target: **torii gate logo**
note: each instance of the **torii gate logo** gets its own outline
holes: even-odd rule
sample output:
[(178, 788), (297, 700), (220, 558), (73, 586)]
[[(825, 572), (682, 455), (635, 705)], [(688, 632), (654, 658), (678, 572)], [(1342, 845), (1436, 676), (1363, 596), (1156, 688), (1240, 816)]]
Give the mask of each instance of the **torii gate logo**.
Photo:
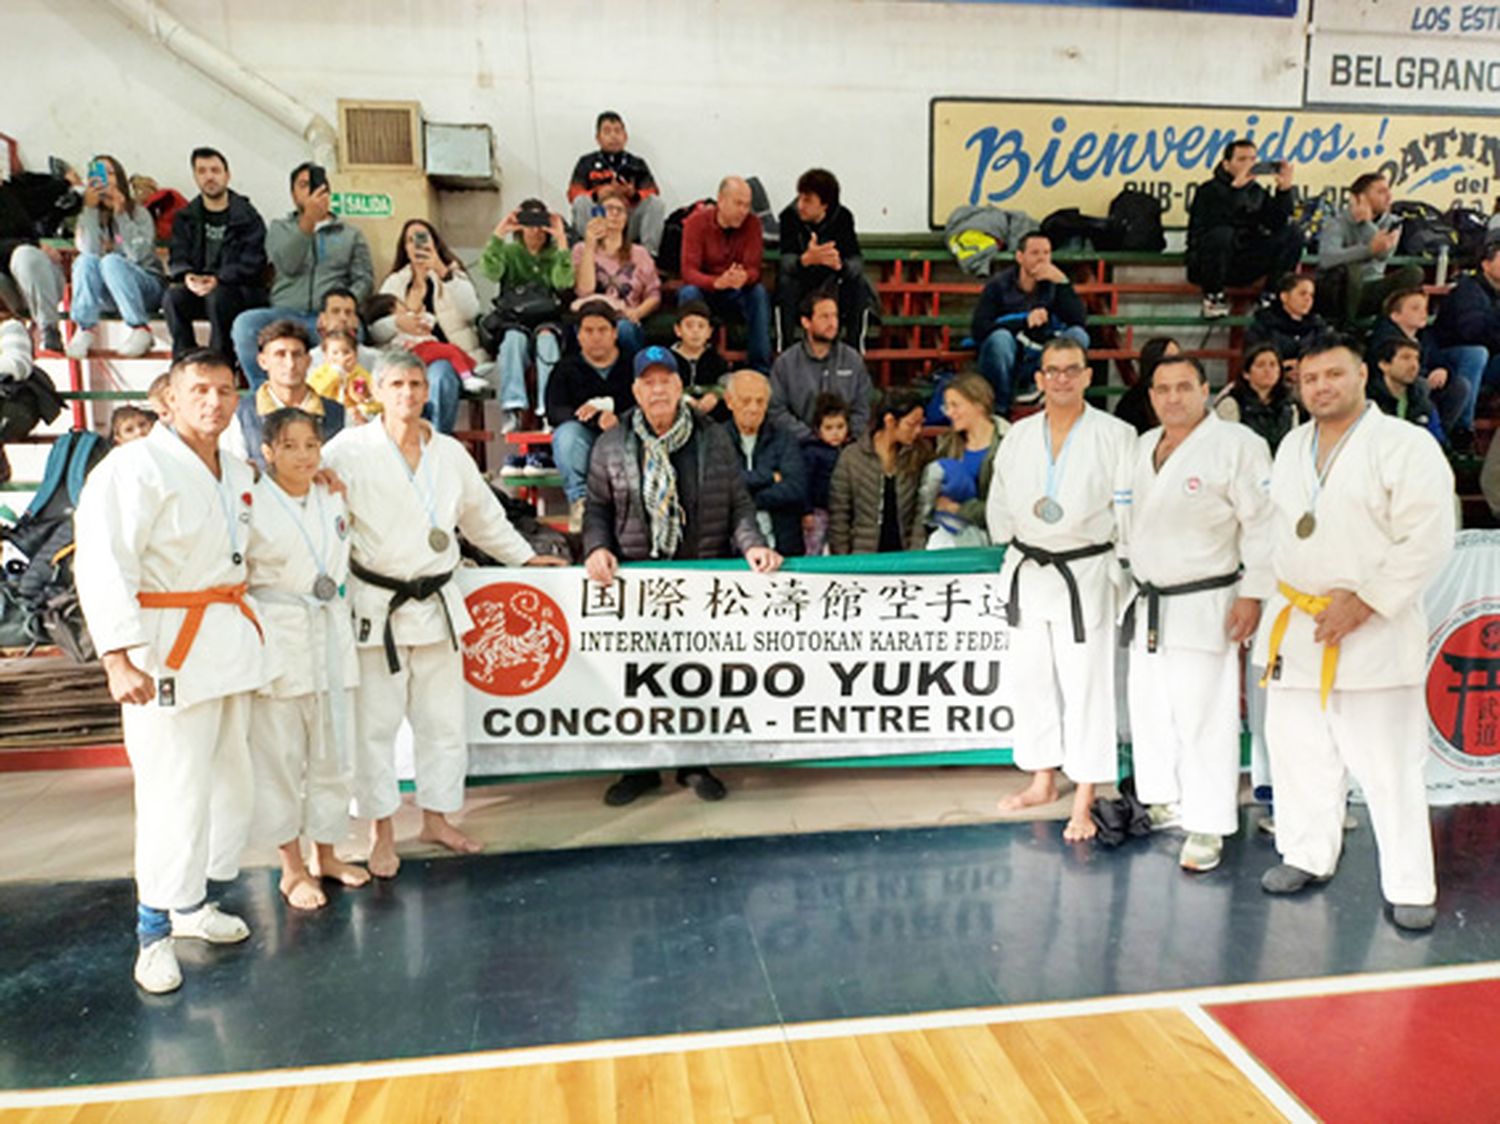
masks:
[(464, 674), (469, 684), (493, 696), (520, 696), (536, 691), (552, 680), (564, 666), (570, 646), (566, 618), (554, 599), (532, 586), (516, 582), (503, 581), (486, 585), (469, 594), (465, 602), (476, 627), (463, 638)]
[(1500, 616), (1488, 611), (1463, 621), (1446, 633), (1431, 650), (1426, 685), (1426, 702), (1431, 725), (1436, 736), (1430, 740), (1438, 754), (1454, 768), (1489, 771), (1500, 765)]

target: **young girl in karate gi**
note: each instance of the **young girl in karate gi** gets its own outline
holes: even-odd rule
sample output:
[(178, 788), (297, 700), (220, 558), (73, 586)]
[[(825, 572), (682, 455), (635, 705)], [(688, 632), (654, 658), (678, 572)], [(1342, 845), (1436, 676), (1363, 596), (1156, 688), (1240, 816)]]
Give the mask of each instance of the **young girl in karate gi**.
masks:
[[(255, 484), (248, 558), (250, 584), (265, 617), (275, 679), (254, 698), (250, 722), (251, 753), (255, 778), (255, 834), (279, 846), (282, 871), (279, 890), (293, 909), (312, 910), (327, 904), (319, 880), (330, 877), (349, 887), (363, 886), (371, 877), (366, 869), (338, 860), (333, 848), (348, 832), (353, 736), (352, 690), (358, 681), (358, 666), (345, 591), (349, 561), (349, 519), (342, 499), (312, 481), (322, 459), (319, 420), (299, 409), (277, 410), (265, 418), (262, 451), (269, 473)], [(304, 834), (314, 842), (314, 862), (308, 866), (301, 847)]]

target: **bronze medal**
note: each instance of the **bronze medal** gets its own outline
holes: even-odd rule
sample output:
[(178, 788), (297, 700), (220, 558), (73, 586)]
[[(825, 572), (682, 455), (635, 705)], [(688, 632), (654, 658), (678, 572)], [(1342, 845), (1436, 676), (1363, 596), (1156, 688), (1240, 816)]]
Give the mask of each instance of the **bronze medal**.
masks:
[(1307, 511), (1300, 517), (1295, 526), (1295, 532), (1298, 538), (1307, 539), (1316, 531), (1317, 521), (1315, 514), (1311, 511)]

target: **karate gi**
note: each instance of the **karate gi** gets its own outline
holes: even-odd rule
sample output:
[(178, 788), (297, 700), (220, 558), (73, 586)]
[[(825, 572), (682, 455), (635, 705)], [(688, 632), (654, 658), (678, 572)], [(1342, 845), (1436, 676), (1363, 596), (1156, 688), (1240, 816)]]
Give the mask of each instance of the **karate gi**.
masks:
[[(1358, 782), (1369, 807), (1379, 853), (1382, 891), (1391, 904), (1421, 906), (1434, 903), (1436, 891), (1423, 765), (1426, 755), (1425, 679), (1428, 630), (1420, 595), (1448, 558), (1455, 537), (1454, 477), (1432, 435), (1368, 404), (1315, 497), (1316, 529), (1305, 539), (1294, 532), (1315, 494), (1314, 422), (1305, 423), (1282, 441), (1271, 478), (1273, 569), (1279, 585), (1266, 604), (1255, 648), (1256, 661), (1269, 668), (1266, 731), (1275, 795), (1276, 845), (1285, 862), (1321, 878), (1334, 874), (1342, 846), (1346, 772)], [(1276, 661), (1269, 662), (1272, 635), (1292, 593), (1322, 597), (1336, 589), (1352, 590), (1375, 612), (1340, 643), (1326, 706), (1321, 696), (1326, 648), (1314, 640), (1314, 615), (1291, 606)]]
[[(76, 583), (88, 627), (100, 653), (126, 649), (134, 665), (155, 680), (156, 696), (150, 704), (122, 706), (124, 739), (134, 778), (136, 879), (140, 904), (159, 910), (190, 910), (206, 899), (206, 880), (235, 878), (252, 815), (252, 777), (248, 741), (251, 693), (266, 684), (268, 675), (257, 605), (243, 591), (253, 480), (247, 464), (221, 452), (219, 480), (169, 426), (161, 424), (145, 438), (112, 451), (89, 476), (76, 511)], [(196, 592), (207, 603), (196, 609), (150, 607), (142, 601), (179, 600)]]
[[(249, 740), (255, 776), (255, 837), (279, 846), (307, 834), (315, 843), (334, 844), (347, 835), (354, 738), (353, 689), (358, 683), (358, 665), (347, 597), (350, 524), (342, 498), (315, 485), (304, 498), (290, 497), (267, 475), (255, 485), (248, 560), (251, 589), (261, 610), (274, 678), (252, 701)], [(339, 590), (333, 598), (321, 601), (312, 592), (320, 574), (326, 574)]]
[[(350, 585), (359, 668), (354, 783), (356, 814), (378, 820), (394, 814), (400, 801), (394, 754), (396, 736), (404, 717), (413, 730), (417, 804), (425, 810), (447, 814), (461, 809), (467, 766), (461, 638), (474, 627), (456, 585), (445, 579), (432, 595), (407, 600), (391, 613), (392, 592), (351, 574)], [(470, 542), (507, 565), (523, 565), (535, 552), (514, 528), (462, 444), (444, 434), (428, 433), (417, 470), (411, 470), (381, 422), (344, 431), (324, 448), (324, 462), (348, 484), (352, 522), (352, 563), (366, 570), (402, 582), (443, 578), (459, 565), (455, 526)], [(435, 551), (428, 540), (433, 528), (447, 533), (445, 549)]]
[(1015, 700), (1014, 757), (1017, 766), (1028, 771), (1060, 767), (1077, 783), (1108, 783), (1117, 780), (1115, 656), (1115, 612), (1123, 578), (1113, 549), (1067, 564), (1078, 586), (1076, 604), (1059, 567), (1025, 559), (1017, 542), (1055, 553), (1113, 543), (1120, 514), (1130, 505), (1129, 473), (1136, 432), (1130, 425), (1087, 405), (1059, 455), (1054, 497), (1064, 513), (1058, 523), (1046, 523), (1033, 508), (1048, 492), (1047, 419), (1043, 411), (1017, 422), (999, 445), (987, 505), (987, 520), (992, 542), (1009, 544), (1001, 571), (1001, 588), (1018, 593), (1009, 609), (1020, 613), (1010, 629), (1009, 659)]
[[(1136, 443), (1126, 553), (1137, 590), (1126, 617), (1130, 637), (1128, 695), (1137, 796), (1146, 804), (1180, 803), (1182, 825), (1187, 832), (1223, 836), (1233, 834), (1238, 824), (1240, 660), (1238, 646), (1230, 643), (1226, 629), (1227, 613), (1237, 597), (1267, 599), (1274, 585), (1269, 562), (1271, 456), (1265, 441), (1249, 429), (1208, 413), (1156, 471), (1153, 457), (1164, 432), (1159, 426), (1142, 435)], [(1159, 589), (1231, 577), (1243, 566), (1243, 577), (1219, 588), (1158, 595), (1158, 628), (1152, 636), (1147, 586)]]

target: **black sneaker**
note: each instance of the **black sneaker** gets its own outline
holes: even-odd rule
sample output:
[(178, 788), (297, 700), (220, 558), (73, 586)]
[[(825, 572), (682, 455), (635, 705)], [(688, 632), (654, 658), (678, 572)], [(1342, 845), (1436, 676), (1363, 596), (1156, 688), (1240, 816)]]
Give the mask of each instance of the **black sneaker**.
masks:
[(1466, 428), (1456, 428), (1450, 436), (1450, 445), (1453, 452), (1458, 455), (1473, 455), (1476, 451), (1476, 440), (1474, 430)]
[(617, 807), (628, 805), (644, 794), (660, 787), (662, 782), (660, 774), (656, 769), (626, 773), (608, 789), (604, 797), (606, 805)]
[(721, 800), (728, 794), (724, 784), (706, 768), (679, 769), (677, 776), (677, 783), (682, 786), (691, 787), (699, 799), (712, 802)]
[(55, 324), (46, 326), (42, 330), (42, 350), (60, 353), (64, 350), (64, 344), (59, 327)]

